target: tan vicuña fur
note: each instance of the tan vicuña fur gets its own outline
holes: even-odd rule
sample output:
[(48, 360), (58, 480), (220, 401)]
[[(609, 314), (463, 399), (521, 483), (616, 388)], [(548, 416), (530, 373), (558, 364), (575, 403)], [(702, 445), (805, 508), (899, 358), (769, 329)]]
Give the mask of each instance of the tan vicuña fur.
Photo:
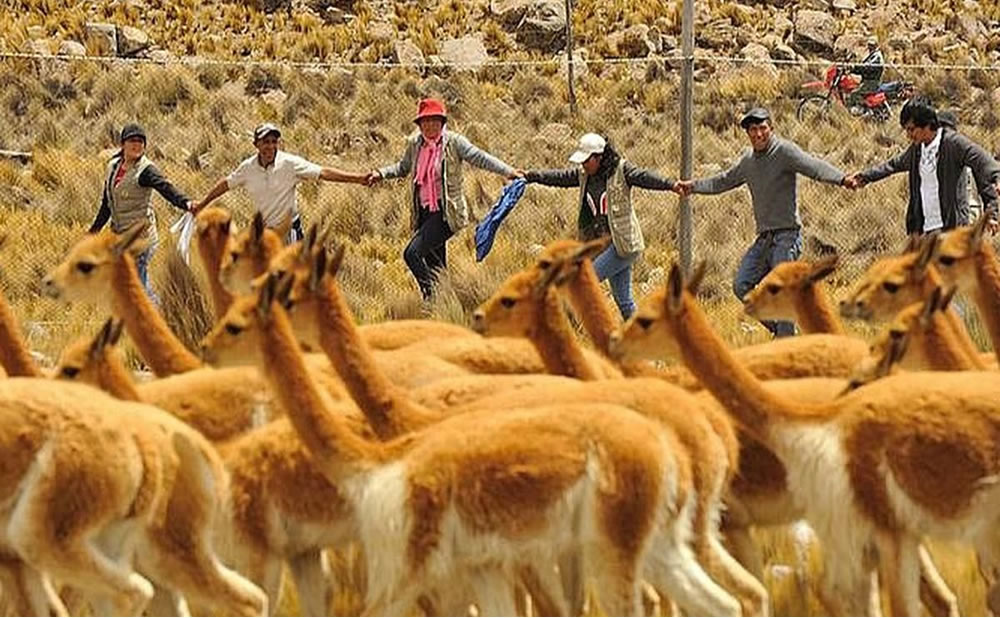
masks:
[(760, 320), (795, 320), (804, 334), (827, 333), (841, 335), (847, 334), (834, 307), (820, 284), (821, 280), (831, 274), (836, 266), (838, 259), (836, 255), (813, 262), (799, 260), (779, 263), (743, 298), (745, 313)]
[(834, 608), (863, 613), (869, 596), (865, 555), (877, 547), (881, 574), (887, 585), (893, 613), (901, 616), (919, 613), (920, 538), (925, 535), (967, 538), (976, 547), (981, 569), (992, 589), (1000, 568), (1000, 543), (995, 524), (1000, 492), (994, 479), (1000, 469), (996, 436), (1000, 434), (1000, 383), (984, 372), (906, 372), (880, 379), (823, 405), (794, 403), (765, 389), (731, 355), (684, 284), (678, 266), (672, 269), (667, 290), (653, 294), (628, 324), (615, 347), (619, 354), (658, 358), (665, 352), (678, 354), (737, 419), (782, 458), (789, 473), (789, 489), (807, 510), (808, 518), (823, 543), (826, 567), (823, 582), (826, 602)]
[(222, 286), (220, 279), (220, 268), (231, 240), (231, 231), (232, 227), (231, 214), (224, 209), (210, 206), (199, 212), (196, 218), (196, 241), (199, 249), (199, 253), (206, 276), (210, 288), (216, 319), (220, 319), (225, 313), (233, 299), (233, 295)]
[(986, 325), (991, 339), (996, 360), (1000, 363), (1000, 262), (997, 258), (996, 251), (987, 238), (985, 232), (987, 217), (983, 215), (975, 225), (950, 231), (942, 235), (935, 249), (934, 261), (944, 280), (975, 299), (982, 319)]
[[(516, 565), (533, 564), (540, 575), (564, 552), (580, 552), (606, 611), (613, 614), (636, 611), (637, 577), (652, 577), (690, 611), (722, 612), (735, 610), (718, 602), (720, 592), (685, 551), (683, 530), (690, 524), (689, 485), (682, 448), (648, 421), (624, 408), (584, 406), (476, 413), (458, 416), (389, 443), (373, 444), (351, 434), (316, 389), (305, 370), (284, 310), (263, 293), (259, 313), (264, 368), (286, 402), (292, 421), (326, 475), (345, 488), (354, 505), (369, 568), (369, 611), (392, 611), (412, 606), (421, 590), (454, 587), (472, 592), (484, 615), (511, 611), (510, 586), (503, 587)], [(647, 551), (659, 561), (641, 572)], [(567, 507), (579, 524), (566, 528)], [(591, 478), (608, 479), (595, 487)]]
[(116, 400), (88, 386), (20, 378), (5, 380), (0, 386), (0, 411), (4, 416), (0, 441), (7, 465), (0, 479), (5, 508), (0, 547), (13, 551), (35, 571), (88, 592), (99, 612), (113, 609), (99, 603), (111, 599), (119, 611), (138, 612), (153, 598), (150, 584), (126, 567), (134, 550), (138, 570), (168, 589), (230, 614), (259, 615), (266, 611), (266, 599), (259, 589), (221, 564), (212, 548), (211, 531), (228, 479), (214, 450), (200, 434), (151, 406)]
[[(322, 549), (327, 546), (345, 547), (353, 541), (354, 530), (342, 494), (318, 472), (286, 418), (251, 431), (246, 428), (238, 434), (227, 435), (228, 442), (219, 449), (231, 477), (227, 506), (227, 521), (219, 526), (217, 534), (234, 566), (266, 591), (271, 609), (277, 609), (282, 564), (287, 562), (296, 585), (300, 607), (306, 615), (325, 615), (329, 605), (328, 577), (324, 572)], [(124, 365), (121, 353), (114, 345), (120, 332), (120, 324), (109, 321), (95, 337), (81, 339), (64, 350), (55, 374), (63, 379), (74, 380), (97, 386), (119, 398), (146, 402), (147, 387), (154, 383), (136, 385)], [(355, 431), (367, 433), (363, 420), (355, 411), (351, 423)], [(187, 373), (164, 380), (178, 380), (193, 373)], [(175, 393), (166, 403), (183, 393)]]

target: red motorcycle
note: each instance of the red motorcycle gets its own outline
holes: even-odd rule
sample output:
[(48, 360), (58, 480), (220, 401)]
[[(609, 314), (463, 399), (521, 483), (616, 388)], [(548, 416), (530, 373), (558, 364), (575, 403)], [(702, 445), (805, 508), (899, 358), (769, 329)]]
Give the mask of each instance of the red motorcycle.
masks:
[(912, 85), (907, 82), (888, 82), (881, 84), (877, 90), (863, 96), (859, 103), (847, 104), (851, 94), (860, 87), (861, 79), (850, 72), (849, 67), (842, 65), (834, 65), (827, 69), (824, 81), (812, 81), (802, 84), (803, 89), (822, 92), (805, 95), (798, 104), (797, 117), (801, 122), (827, 116), (835, 101), (844, 105), (853, 116), (869, 119), (882, 123), (892, 117), (890, 103), (908, 98), (912, 93)]

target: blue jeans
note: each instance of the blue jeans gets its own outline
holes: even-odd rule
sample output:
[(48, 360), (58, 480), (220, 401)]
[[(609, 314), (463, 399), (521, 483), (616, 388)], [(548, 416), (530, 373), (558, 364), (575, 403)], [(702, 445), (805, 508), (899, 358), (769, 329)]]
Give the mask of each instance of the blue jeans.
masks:
[(153, 289), (149, 279), (149, 265), (156, 248), (156, 244), (152, 244), (144, 251), (135, 258), (136, 269), (140, 280), (148, 296), (155, 305), (159, 306), (161, 301)]
[(631, 253), (625, 256), (619, 256), (613, 245), (609, 245), (606, 249), (593, 260), (593, 266), (600, 281), (609, 280), (612, 294), (622, 316), (626, 320), (635, 312), (636, 307), (631, 288), (631, 279), (632, 265), (639, 256), (639, 252)]
[[(802, 250), (802, 239), (801, 230), (793, 228), (762, 232), (743, 256), (733, 283), (733, 292), (741, 300), (779, 263), (798, 259)], [(763, 325), (776, 337), (795, 335), (794, 322), (778, 321), (762, 321)]]

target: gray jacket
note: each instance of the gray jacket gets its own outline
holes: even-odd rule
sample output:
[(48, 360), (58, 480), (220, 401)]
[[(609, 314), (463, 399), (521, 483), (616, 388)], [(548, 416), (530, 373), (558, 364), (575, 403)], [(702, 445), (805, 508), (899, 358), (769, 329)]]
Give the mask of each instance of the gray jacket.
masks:
[(805, 152), (797, 144), (773, 135), (766, 148), (760, 152), (749, 149), (733, 167), (715, 176), (695, 181), (693, 188), (695, 193), (716, 194), (725, 192), (745, 184), (749, 186), (752, 198), (757, 233), (780, 229), (801, 228), (801, 222), (797, 202), (797, 175), (801, 174), (818, 181), (839, 185), (843, 183), (845, 176), (843, 172), (825, 161)]
[[(462, 163), (466, 162), (474, 166), (506, 176), (513, 174), (514, 169), (501, 160), (475, 146), (465, 137), (458, 133), (446, 130), (443, 134), (443, 151), (441, 177), (442, 185), (439, 189), (444, 203), (444, 214), (445, 220), (452, 232), (457, 232), (469, 222), (469, 209), (462, 190)], [(418, 130), (409, 137), (402, 159), (396, 164), (380, 168), (379, 172), (383, 178), (397, 178), (409, 175), (411, 179), (411, 229), (416, 229), (418, 202), (417, 204), (415, 176), (417, 156), (424, 141), (421, 134)]]
[[(958, 201), (958, 188), (964, 166), (971, 169), (978, 192), (982, 199), (984, 213), (997, 217), (997, 195), (994, 185), (1000, 178), (1000, 165), (982, 148), (960, 133), (943, 127), (938, 156), (937, 174), (939, 186), (939, 200), (944, 230), (951, 229), (959, 225), (960, 209)], [(909, 172), (909, 200), (906, 215), (906, 234), (923, 233), (924, 221), (920, 187), (920, 173), (919, 169), (921, 148), (920, 144), (912, 144), (905, 151), (882, 164), (864, 171), (859, 175), (867, 182), (874, 182), (896, 173)]]

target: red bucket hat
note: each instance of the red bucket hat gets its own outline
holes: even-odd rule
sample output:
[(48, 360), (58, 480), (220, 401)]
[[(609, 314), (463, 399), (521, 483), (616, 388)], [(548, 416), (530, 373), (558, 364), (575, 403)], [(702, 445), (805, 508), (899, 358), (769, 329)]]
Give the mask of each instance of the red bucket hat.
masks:
[(413, 122), (419, 122), (422, 118), (440, 117), (443, 121), (447, 121), (447, 114), (443, 103), (436, 99), (428, 98), (420, 101), (418, 105), (418, 113)]

